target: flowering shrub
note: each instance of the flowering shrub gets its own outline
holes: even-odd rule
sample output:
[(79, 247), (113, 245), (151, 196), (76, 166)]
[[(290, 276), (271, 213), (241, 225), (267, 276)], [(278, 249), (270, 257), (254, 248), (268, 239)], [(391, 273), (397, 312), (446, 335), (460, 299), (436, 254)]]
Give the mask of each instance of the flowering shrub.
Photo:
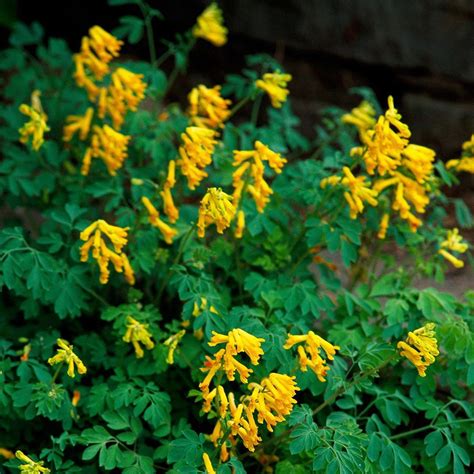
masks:
[[(463, 201), (445, 196), (443, 189), (458, 184), (458, 173), (473, 173), (474, 136), (462, 146), (461, 154), (444, 164), (430, 148), (412, 143), (410, 131), (392, 97), (380, 105), (368, 89), (357, 90), (364, 100), (350, 112), (329, 108), (314, 138), (302, 137), (290, 104), (291, 77), (270, 56), (249, 56), (243, 75), (230, 75), (223, 85), (198, 84), (183, 98), (184, 108), (168, 103), (166, 96), (177, 75), (185, 73), (188, 54), (197, 40), (221, 47), (228, 41), (221, 10), (211, 3), (190, 31), (179, 35), (157, 58), (153, 27), (160, 13), (142, 1), (133, 1), (145, 17), (123, 17), (115, 33), (93, 25), (74, 54), (59, 38), (45, 42), (40, 25), (17, 25), (0, 62), (3, 71), (1, 193), (0, 278), (2, 293), (0, 333), (0, 460), (9, 472), (25, 472), (224, 473), (263, 472), (289, 473), (468, 472), (472, 447), (472, 386), (474, 382), (473, 292), (460, 299), (432, 288), (417, 289), (416, 276), (442, 280), (447, 267), (462, 267), (469, 258), (469, 245), (458, 229), (443, 228), (448, 208), (454, 208), (460, 229), (472, 226), (472, 216)], [(147, 33), (151, 62), (124, 61), (121, 55), (124, 42), (137, 43)], [(174, 68), (167, 78), (159, 66), (174, 59)]]

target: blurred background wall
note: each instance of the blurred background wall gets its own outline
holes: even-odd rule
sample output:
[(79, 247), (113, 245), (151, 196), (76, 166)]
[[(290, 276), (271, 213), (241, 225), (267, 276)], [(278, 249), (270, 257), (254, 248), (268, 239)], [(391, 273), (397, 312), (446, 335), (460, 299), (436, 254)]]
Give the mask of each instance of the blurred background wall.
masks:
[[(322, 107), (330, 104), (347, 108), (356, 104), (358, 99), (347, 92), (352, 86), (370, 86), (384, 104), (388, 94), (393, 94), (402, 113), (412, 129), (415, 142), (433, 147), (444, 157), (455, 157), (461, 145), (474, 131), (474, 0), (219, 0), (230, 32), (228, 45), (218, 49), (203, 41), (199, 41), (191, 57), (190, 76), (178, 82), (174, 92), (176, 97), (182, 97), (191, 84), (201, 81), (211, 84), (221, 82), (227, 73), (241, 70), (245, 54), (263, 52), (274, 55), (294, 77), (290, 87), (294, 107), (302, 119), (303, 129), (310, 134)], [(111, 29), (117, 26), (118, 17), (125, 14), (140, 15), (135, 5), (108, 7), (105, 0), (34, 1), (28, 0), (0, 0), (0, 21), (3, 25), (1, 39), (5, 45), (9, 26), (16, 19), (27, 22), (38, 21), (45, 27), (47, 35), (65, 37), (73, 50), (79, 49), (80, 39), (94, 23)], [(191, 27), (196, 17), (209, 2), (202, 0), (150, 0), (151, 4), (164, 14), (166, 21), (156, 21), (157, 38), (172, 39), (175, 33)], [(128, 50), (135, 55), (146, 57), (147, 51), (145, 44)]]

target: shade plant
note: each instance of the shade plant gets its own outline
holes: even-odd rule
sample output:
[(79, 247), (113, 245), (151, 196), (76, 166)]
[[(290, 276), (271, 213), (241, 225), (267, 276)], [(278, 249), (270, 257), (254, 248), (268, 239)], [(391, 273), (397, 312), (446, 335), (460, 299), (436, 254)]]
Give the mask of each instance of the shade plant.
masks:
[[(223, 84), (198, 84), (183, 93), (182, 106), (168, 100), (176, 78), (186, 73), (191, 50), (198, 40), (225, 48), (228, 34), (220, 7), (210, 3), (191, 28), (171, 41), (158, 42), (160, 12), (141, 0), (110, 1), (111, 5), (130, 3), (138, 14), (120, 18), (114, 32), (93, 24), (73, 52), (62, 39), (47, 38), (40, 24), (17, 24), (0, 63), (3, 73), (0, 134), (2, 139), (0, 261), (1, 310), (0, 335), (0, 459), (6, 472), (71, 472), (178, 473), (311, 472), (350, 473), (469, 472), (473, 443), (472, 386), (474, 382), (473, 292), (457, 297), (435, 288), (447, 270), (473, 264), (463, 231), (474, 224), (467, 204), (446, 194), (446, 189), (459, 184), (459, 174), (474, 172), (474, 137), (466, 140), (458, 156), (444, 163), (432, 149), (416, 143), (392, 96), (381, 104), (368, 88), (353, 90), (361, 103), (349, 111), (328, 107), (311, 137), (303, 136), (291, 107), (291, 75), (269, 55), (250, 55), (241, 74), (228, 75)], [(124, 59), (123, 47), (143, 41), (149, 45), (150, 61)], [(458, 227), (444, 227), (449, 212), (455, 215)], [(434, 283), (420, 287), (420, 276)]]

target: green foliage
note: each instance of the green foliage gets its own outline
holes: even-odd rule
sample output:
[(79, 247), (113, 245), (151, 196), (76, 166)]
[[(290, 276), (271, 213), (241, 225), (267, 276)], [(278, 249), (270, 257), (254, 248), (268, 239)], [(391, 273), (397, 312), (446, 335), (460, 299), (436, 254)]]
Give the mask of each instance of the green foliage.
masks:
[[(415, 275), (442, 281), (447, 265), (438, 252), (447, 232), (441, 224), (450, 205), (461, 228), (473, 227), (472, 215), (464, 201), (444, 196), (442, 185), (455, 186), (459, 181), (453, 171), (437, 161), (423, 224), (414, 234), (402, 219), (391, 221), (385, 241), (377, 238), (379, 223), (389, 203), (382, 201), (352, 220), (342, 187), (320, 187), (321, 179), (340, 174), (345, 165), (356, 174), (364, 165), (349, 153), (360, 142), (354, 127), (341, 121), (342, 110), (328, 108), (312, 136), (303, 136), (289, 98), (279, 109), (271, 107), (269, 99), (254, 83), (265, 73), (284, 70), (272, 56), (260, 54), (247, 57), (243, 72), (227, 76), (220, 93), (231, 101), (231, 116), (221, 131), (205, 180), (193, 191), (178, 171), (173, 196), (180, 212), (173, 244), (167, 244), (161, 232), (152, 225), (141, 201), (143, 196), (158, 204), (170, 160), (178, 159), (183, 131), (191, 124), (187, 110), (169, 101), (168, 94), (178, 74), (185, 74), (196, 39), (189, 30), (160, 45), (154, 35), (163, 16), (142, 0), (109, 0), (110, 6), (131, 5), (135, 12), (118, 20), (114, 34), (133, 45), (148, 42), (150, 62), (114, 60), (111, 64), (141, 74), (147, 85), (145, 105), (127, 114), (121, 132), (132, 136), (124, 165), (112, 177), (98, 159), (86, 177), (79, 173), (86, 145), (76, 138), (66, 143), (61, 139), (68, 114), (83, 114), (92, 103), (74, 81), (73, 53), (62, 39), (47, 39), (40, 24), (14, 26), (8, 48), (0, 53), (0, 70), (5, 72), (1, 110), (0, 217), (0, 448), (24, 452), (45, 462), (52, 472), (203, 473), (205, 452), (218, 474), (254, 472), (301, 473), (472, 472), (474, 367), (473, 292), (459, 298), (430, 286), (420, 288)], [(257, 419), (261, 441), (252, 452), (244, 448), (237, 434), (225, 445), (231, 457), (221, 456), (222, 438), (215, 446), (208, 438), (218, 420), (215, 408), (205, 414), (202, 408), (203, 363), (217, 351), (208, 344), (214, 332), (225, 334), (236, 327), (263, 339), (261, 363), (251, 366), (250, 383), (257, 383), (272, 372), (294, 376), (298, 387), (295, 407), (270, 431)], [(208, 187), (219, 187), (232, 195), (233, 150), (251, 150), (257, 140), (288, 159), (281, 174), (267, 169), (264, 177), (273, 191), (263, 213), (246, 193), (239, 209), (245, 212), (246, 228), (242, 239), (234, 237), (235, 222), (220, 236), (211, 225), (203, 239), (195, 235), (200, 202)], [(96, 260), (80, 261), (80, 232), (98, 218), (129, 230), (126, 251), (137, 280), (133, 287), (113, 268), (107, 284), (100, 284)], [(284, 348), (288, 334), (306, 334), (311, 330), (338, 348), (323, 379), (298, 364), (297, 349)], [(410, 361), (397, 355), (396, 344), (429, 321), (435, 323), (440, 355), (421, 378)], [(27, 120), (18, 110), (20, 104), (29, 104), (32, 90), (39, 90), (50, 130), (38, 152), (19, 142), (18, 130)], [(68, 340), (88, 371), (69, 378), (66, 365), (49, 366), (59, 337)], [(143, 358), (126, 336), (131, 318), (144, 326), (153, 344), (142, 343)], [(234, 393), (236, 401), (247, 403), (252, 390), (238, 379), (227, 382), (222, 372), (218, 382)], [(380, 113), (384, 111), (368, 88), (354, 89)], [(15, 473), (20, 462), (6, 459), (1, 467)], [(184, 331), (170, 360), (170, 338)], [(231, 415), (224, 415), (225, 438), (231, 433)], [(168, 76), (160, 66), (171, 59), (174, 64)]]

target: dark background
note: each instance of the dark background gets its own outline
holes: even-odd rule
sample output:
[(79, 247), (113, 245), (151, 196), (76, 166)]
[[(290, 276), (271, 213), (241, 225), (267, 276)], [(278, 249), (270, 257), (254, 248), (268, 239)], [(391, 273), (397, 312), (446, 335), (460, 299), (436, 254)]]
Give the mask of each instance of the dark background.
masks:
[[(442, 157), (453, 158), (459, 153), (460, 145), (474, 133), (474, 0), (220, 0), (226, 25), (229, 29), (229, 41), (223, 48), (216, 48), (204, 41), (199, 41), (192, 53), (189, 78), (177, 82), (174, 92), (179, 97), (189, 85), (201, 80), (209, 84), (221, 82), (227, 73), (237, 71), (242, 67), (245, 54), (263, 52), (274, 55), (294, 77), (290, 87), (294, 108), (303, 120), (303, 130), (311, 134), (321, 108), (329, 104), (347, 107), (355, 105), (359, 100), (347, 92), (352, 86), (371, 86), (383, 104), (389, 94), (394, 95), (396, 103), (413, 132), (413, 142), (434, 147)], [(108, 7), (106, 0), (56, 1), (0, 0), (0, 20), (5, 26), (15, 18), (28, 23), (38, 21), (44, 26), (47, 36), (65, 37), (73, 50), (79, 49), (80, 39), (94, 23), (110, 30), (117, 25), (119, 16), (128, 14), (140, 16), (137, 6)], [(175, 33), (190, 28), (198, 15), (209, 2), (202, 0), (151, 0), (150, 4), (164, 13), (165, 21), (155, 21), (156, 38), (172, 39)], [(137, 47), (128, 47), (128, 52), (146, 59), (147, 51), (144, 41)], [(9, 29), (3, 25), (1, 34), (2, 46), (6, 45)]]

